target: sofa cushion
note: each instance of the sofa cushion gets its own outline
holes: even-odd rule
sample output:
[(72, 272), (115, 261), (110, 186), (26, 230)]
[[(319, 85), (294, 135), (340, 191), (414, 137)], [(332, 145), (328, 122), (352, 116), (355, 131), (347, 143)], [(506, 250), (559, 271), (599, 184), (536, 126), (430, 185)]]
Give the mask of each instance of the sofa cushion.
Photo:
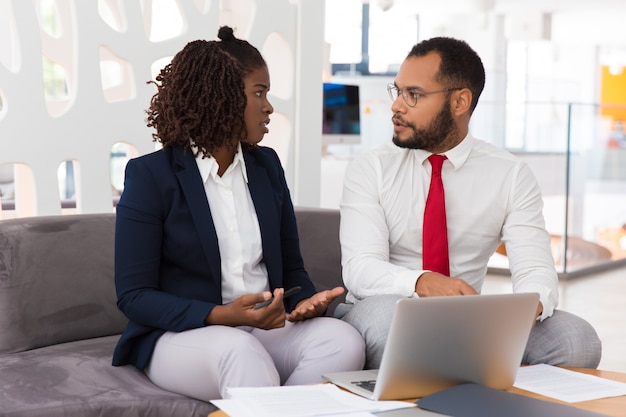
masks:
[[(298, 207), (295, 208), (301, 251), (305, 267), (318, 291), (326, 290), (339, 286), (343, 286), (341, 260), (341, 252), (339, 238), (339, 228), (340, 214), (338, 209)], [(326, 315), (331, 315), (338, 304), (345, 301), (345, 291), (342, 296), (337, 298), (328, 308)]]
[(143, 373), (132, 366), (116, 367), (111, 366), (111, 355), (119, 335), (61, 344), (19, 353), (0, 355), (0, 393), (1, 415), (13, 417), (52, 417), (56, 416), (107, 417), (139, 417), (206, 416), (217, 408), (211, 404), (166, 391), (154, 385)]
[(71, 341), (121, 333), (127, 321), (116, 305), (116, 295), (114, 285), (114, 234), (115, 214), (89, 214), (33, 217), (0, 221), (0, 353), (15, 352)]

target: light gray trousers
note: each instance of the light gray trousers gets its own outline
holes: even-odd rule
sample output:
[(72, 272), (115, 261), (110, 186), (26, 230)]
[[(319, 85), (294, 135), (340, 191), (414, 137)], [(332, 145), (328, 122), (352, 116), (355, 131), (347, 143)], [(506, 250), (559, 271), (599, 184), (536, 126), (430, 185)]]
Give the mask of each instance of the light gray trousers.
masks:
[[(596, 332), (588, 322), (581, 318), (565, 311), (555, 310), (553, 315), (541, 322), (537, 322), (531, 331), (522, 360), (522, 364), (545, 364), (576, 367), (597, 368), (601, 358), (601, 342)], [(394, 295), (381, 295), (369, 297), (354, 304), (340, 304), (335, 311), (335, 317), (340, 318), (358, 329), (366, 343), (366, 369), (377, 369), (380, 365), (381, 360), (396, 302), (402, 296)]]
[(318, 383), (323, 380), (321, 375), (326, 372), (361, 370), (365, 360), (365, 344), (357, 330), (343, 321), (328, 317), (318, 317), (295, 323), (287, 322), (285, 327), (268, 331), (254, 328), (242, 327), (237, 328), (214, 325), (182, 332), (167, 332), (158, 340), (150, 363), (145, 372), (151, 381), (163, 389), (206, 401), (223, 398), (227, 387), (293, 385)]

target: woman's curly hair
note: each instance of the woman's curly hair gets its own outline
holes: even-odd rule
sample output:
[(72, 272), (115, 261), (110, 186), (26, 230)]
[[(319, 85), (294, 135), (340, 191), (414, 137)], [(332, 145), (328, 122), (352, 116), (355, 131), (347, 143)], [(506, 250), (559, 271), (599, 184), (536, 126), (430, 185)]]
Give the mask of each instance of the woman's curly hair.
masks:
[(253, 71), (267, 66), (259, 51), (245, 40), (235, 38), (232, 28), (224, 26), (219, 29), (218, 37), (221, 41), (196, 40), (188, 43), (157, 76), (155, 80), (147, 83), (157, 85), (157, 92), (152, 98), (147, 113), (147, 127), (155, 127), (156, 133), (152, 134), (153, 140), (162, 144), (164, 148), (170, 146), (182, 146), (189, 150), (192, 142), (206, 158), (216, 149), (223, 147), (236, 148), (239, 141), (246, 138), (246, 128), (244, 116), (247, 101), (244, 89), (244, 78)]

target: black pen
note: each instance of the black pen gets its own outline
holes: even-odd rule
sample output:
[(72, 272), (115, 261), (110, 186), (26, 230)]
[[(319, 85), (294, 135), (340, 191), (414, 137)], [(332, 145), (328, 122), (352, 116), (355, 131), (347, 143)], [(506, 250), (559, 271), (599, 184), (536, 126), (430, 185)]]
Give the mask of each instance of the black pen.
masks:
[[(283, 298), (286, 298), (290, 296), (295, 294), (301, 290), (301, 286), (296, 286), (289, 289), (284, 292)], [(254, 308), (255, 310), (258, 309), (265, 307), (271, 303), (274, 299), (273, 295), (271, 298), (265, 301), (256, 304)]]

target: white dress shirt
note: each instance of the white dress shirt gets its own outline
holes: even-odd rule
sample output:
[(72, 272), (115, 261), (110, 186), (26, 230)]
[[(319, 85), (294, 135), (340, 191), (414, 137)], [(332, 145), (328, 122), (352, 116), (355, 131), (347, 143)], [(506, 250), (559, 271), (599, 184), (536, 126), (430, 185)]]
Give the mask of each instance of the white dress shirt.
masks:
[[(447, 152), (442, 172), (445, 194), (451, 276), (463, 279), (480, 292), (486, 274), (488, 261), (501, 241), (505, 243), (511, 272), (514, 292), (538, 292), (543, 306), (542, 320), (551, 315), (558, 302), (558, 279), (551, 253), (550, 240), (542, 215), (543, 202), (536, 179), (524, 161), (501, 149), (468, 135), (459, 145)], [(362, 153), (351, 162), (346, 171), (341, 206), (341, 222), (340, 233), (344, 282), (348, 290), (347, 301), (354, 302), (372, 295), (397, 294), (409, 297), (415, 296), (415, 285), (422, 272), (422, 222), (431, 173), (428, 151), (404, 149), (390, 143), (379, 148)]]
[(247, 185), (247, 172), (240, 144), (233, 162), (227, 169), (221, 177), (217, 174), (219, 166), (214, 158), (203, 158), (200, 154), (196, 160), (204, 185), (218, 239), (221, 263), (222, 297), (224, 304), (231, 302), (236, 298), (244, 294), (261, 292), (270, 289), (266, 267), (262, 262), (263, 255), (261, 238), (257, 215)]

